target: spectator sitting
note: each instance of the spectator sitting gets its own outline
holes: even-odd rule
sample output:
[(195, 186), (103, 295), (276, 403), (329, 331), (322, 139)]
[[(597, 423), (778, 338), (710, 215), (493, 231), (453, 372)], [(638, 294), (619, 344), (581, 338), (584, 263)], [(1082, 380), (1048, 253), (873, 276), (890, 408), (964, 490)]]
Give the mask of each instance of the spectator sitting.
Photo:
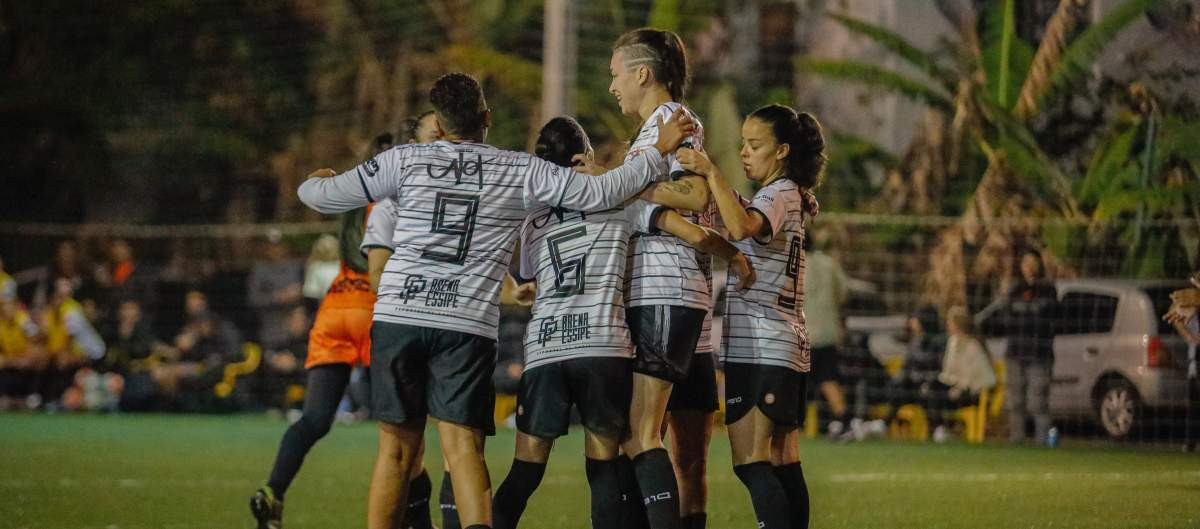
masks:
[(292, 309), (302, 302), (302, 290), (303, 272), (301, 264), (290, 258), (287, 248), (282, 242), (280, 233), (272, 232), (268, 237), (264, 250), (264, 258), (253, 265), (248, 282), (248, 301), (251, 307), (256, 309), (259, 322), (257, 339), (261, 344), (277, 343), (286, 340), (285, 320)]
[(15, 300), (17, 297), (17, 285), (14, 279), (5, 272), (3, 259), (0, 256), (0, 303), (9, 300)]
[(86, 265), (80, 256), (78, 248), (75, 242), (68, 240), (63, 240), (56, 248), (55, 255), (53, 261), (43, 268), (33, 295), (31, 307), (33, 311), (40, 311), (49, 303), (54, 291), (55, 282), (59, 279), (66, 279), (70, 284), (75, 298), (86, 304), (96, 299), (95, 284), (91, 277), (85, 274)]
[(240, 337), (235, 327), (228, 321), (209, 310), (207, 296), (198, 290), (191, 290), (186, 294), (185, 305), (188, 320), (174, 342), (174, 348), (167, 354), (167, 360), (154, 367), (151, 374), (158, 393), (174, 406), (189, 410), (202, 409), (208, 402), (208, 396), (223, 374), (223, 366), (240, 356)]
[(304, 307), (295, 307), (289, 315), (286, 324), (286, 340), (273, 344), (265, 344), (263, 371), (264, 401), (270, 403), (287, 407), (303, 402), (299, 399), (291, 400), (287, 393), (288, 387), (294, 385), (303, 386), (305, 382), (305, 373), (304, 364), (307, 356), (308, 342), (308, 334), (311, 324), (307, 313)]
[(945, 349), (945, 338), (941, 331), (938, 312), (933, 306), (922, 306), (908, 320), (907, 348), (905, 354), (903, 368), (891, 382), (888, 389), (890, 406), (888, 421), (893, 418), (901, 405), (909, 403), (924, 404), (931, 396), (942, 368), (941, 363), (942, 353)]
[(55, 406), (65, 390), (72, 385), (76, 371), (89, 362), (101, 359), (105, 353), (105, 344), (86, 317), (82, 305), (72, 297), (73, 291), (72, 283), (68, 278), (60, 277), (55, 281), (54, 290), (48, 305), (41, 314), (40, 326), (44, 335), (46, 359), (40, 388), (42, 400)]
[(18, 404), (19, 400), (23, 400), (33, 392), (33, 381), (37, 379), (45, 367), (46, 355), (39, 350), (39, 346), (35, 341), (41, 331), (27, 312), (22, 308), (15, 298), (0, 299), (0, 402), (0, 410), (15, 408)]
[(338, 239), (328, 234), (322, 234), (313, 245), (305, 272), (303, 287), (303, 294), (309, 309), (315, 309), (324, 297), (330, 286), (339, 274), (341, 261), (339, 256)]
[(948, 439), (947, 423), (951, 421), (956, 409), (976, 404), (981, 393), (993, 387), (997, 381), (984, 344), (971, 333), (972, 320), (964, 307), (956, 306), (949, 310), (946, 318), (949, 335), (942, 369), (930, 394), (925, 407), (936, 427), (933, 436), (935, 442), (942, 442)]
[(133, 251), (127, 241), (117, 238), (110, 244), (107, 263), (97, 268), (95, 275), (96, 280), (104, 294), (101, 298), (101, 312), (105, 318), (114, 318), (119, 300), (134, 299), (143, 307), (152, 307), (154, 300), (155, 280), (153, 272), (147, 267), (135, 261)]
[(102, 409), (111, 410), (117, 407), (128, 410), (146, 409), (155, 398), (153, 385), (150, 381), (150, 362), (155, 351), (163, 351), (167, 347), (154, 335), (152, 327), (144, 317), (140, 303), (134, 299), (126, 299), (119, 303), (115, 320), (103, 328), (102, 335), (108, 345), (107, 353), (101, 361), (94, 363), (92, 369), (83, 370), (83, 375), (76, 378), (83, 408), (93, 410)]

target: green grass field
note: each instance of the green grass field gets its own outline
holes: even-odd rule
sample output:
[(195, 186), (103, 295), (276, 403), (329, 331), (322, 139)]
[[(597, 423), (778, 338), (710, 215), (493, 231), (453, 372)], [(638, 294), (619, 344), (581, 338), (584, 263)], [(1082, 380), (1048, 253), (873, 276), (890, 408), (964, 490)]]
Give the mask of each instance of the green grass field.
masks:
[[(944, 528), (1137, 528), (1200, 527), (1200, 456), (1117, 447), (1053, 449), (873, 442), (845, 445), (805, 440), (802, 450), (814, 505), (813, 529), (885, 527)], [(0, 527), (16, 529), (252, 528), (246, 505), (248, 496), (266, 475), (285, 422), (256, 416), (60, 416), (0, 414)], [(365, 501), (376, 438), (374, 424), (348, 426), (339, 425), (312, 453), (288, 496), (285, 520), (288, 529), (364, 527)], [(558, 442), (544, 484), (532, 499), (522, 526), (536, 528), (588, 528), (588, 491), (583, 472), (581, 434), (576, 432)], [(711, 448), (709, 528), (754, 528), (748, 495), (730, 470), (727, 439), (718, 433)], [(512, 431), (503, 431), (489, 441), (488, 458), (496, 484), (502, 479), (511, 459)], [(434, 442), (426, 461), (441, 461)], [(436, 487), (441, 472), (433, 472)]]

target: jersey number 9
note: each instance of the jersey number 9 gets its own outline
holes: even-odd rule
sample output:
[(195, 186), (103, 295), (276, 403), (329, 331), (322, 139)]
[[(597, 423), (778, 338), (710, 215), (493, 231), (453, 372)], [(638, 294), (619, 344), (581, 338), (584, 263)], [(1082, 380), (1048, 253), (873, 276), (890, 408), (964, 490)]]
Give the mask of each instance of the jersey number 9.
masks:
[(451, 253), (439, 250), (427, 249), (422, 252), (421, 257), (429, 260), (457, 264), (463, 263), (469, 251), (479, 203), (479, 196), (439, 192), (436, 196), (435, 208), (430, 233), (457, 236), (458, 240), (449, 244), (455, 250)]
[(800, 270), (800, 262), (803, 249), (803, 234), (799, 235), (794, 235), (791, 239), (789, 245), (787, 261), (785, 265), (785, 276), (791, 280), (791, 290), (786, 290), (780, 294), (778, 301), (780, 307), (794, 310), (796, 307), (796, 298), (798, 294)]

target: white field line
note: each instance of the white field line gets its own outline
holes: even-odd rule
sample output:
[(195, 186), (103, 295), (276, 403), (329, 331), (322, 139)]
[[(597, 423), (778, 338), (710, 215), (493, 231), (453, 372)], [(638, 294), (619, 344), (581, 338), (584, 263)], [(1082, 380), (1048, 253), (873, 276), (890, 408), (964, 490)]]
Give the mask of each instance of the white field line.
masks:
[(830, 475), (829, 480), (834, 483), (912, 482), (1017, 482), (1094, 480), (1099, 481), (1152, 481), (1176, 479), (1200, 479), (1200, 470), (1192, 471), (1128, 472), (1056, 472), (1034, 473), (888, 473), (843, 473)]

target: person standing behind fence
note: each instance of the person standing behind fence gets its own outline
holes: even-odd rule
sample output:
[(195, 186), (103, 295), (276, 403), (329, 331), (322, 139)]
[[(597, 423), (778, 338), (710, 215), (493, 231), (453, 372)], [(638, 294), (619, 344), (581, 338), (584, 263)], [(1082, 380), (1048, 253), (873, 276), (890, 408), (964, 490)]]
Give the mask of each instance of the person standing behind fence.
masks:
[(829, 427), (830, 433), (840, 433), (846, 422), (847, 408), (845, 397), (839, 382), (839, 344), (841, 340), (841, 309), (848, 297), (847, 276), (835, 258), (818, 249), (812, 249), (811, 237), (804, 237), (803, 246), (806, 253), (805, 281), (806, 325), (812, 350), (812, 385), (816, 386), (825, 400), (832, 418)]
[(1200, 270), (1191, 276), (1192, 288), (1179, 290), (1171, 293), (1172, 305), (1163, 319), (1174, 325), (1188, 343), (1187, 392), (1187, 401), (1185, 421), (1185, 439), (1183, 448), (1184, 452), (1195, 452), (1200, 425), (1200, 366), (1198, 366), (1197, 349), (1200, 344), (1200, 318), (1197, 314), (1200, 307)]
[(1006, 400), (1009, 414), (1009, 440), (1014, 443), (1026, 440), (1026, 415), (1033, 415), (1035, 426), (1035, 441), (1044, 444), (1050, 427), (1049, 396), (1054, 358), (1053, 345), (1059, 305), (1057, 291), (1053, 283), (1044, 277), (1042, 257), (1036, 249), (1028, 248), (1021, 253), (1019, 269), (1020, 277), (1004, 299), (1004, 323), (1008, 340), (1005, 357), (1007, 378)]
[(248, 282), (248, 302), (256, 310), (259, 326), (255, 339), (262, 343), (276, 343), (286, 339), (286, 318), (293, 308), (302, 303), (303, 264), (292, 258), (287, 247), (282, 241), (282, 234), (276, 230), (271, 230), (265, 242), (264, 257), (253, 265)]

